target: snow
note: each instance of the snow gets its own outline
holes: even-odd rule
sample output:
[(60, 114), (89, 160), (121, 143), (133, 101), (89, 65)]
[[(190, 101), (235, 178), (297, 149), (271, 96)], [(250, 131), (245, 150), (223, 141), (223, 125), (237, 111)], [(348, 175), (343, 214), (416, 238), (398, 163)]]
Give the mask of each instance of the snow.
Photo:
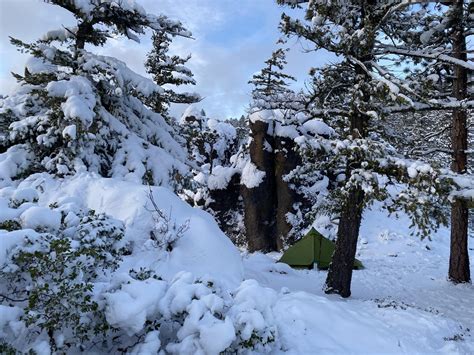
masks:
[(161, 260), (156, 260), (156, 249), (147, 243), (150, 233), (155, 227), (156, 223), (151, 212), (151, 205), (149, 200), (147, 187), (137, 183), (104, 178), (89, 173), (77, 174), (74, 178), (55, 181), (46, 174), (35, 175), (28, 183), (33, 185), (41, 181), (42, 186), (47, 185), (46, 192), (40, 198), (40, 203), (46, 205), (55, 202), (61, 207), (64, 203), (70, 203), (70, 197), (77, 198), (76, 203), (100, 213), (105, 213), (125, 223), (125, 240), (133, 242), (135, 250), (141, 257), (131, 259), (125, 262), (123, 267), (138, 269), (142, 267), (150, 267), (161, 270), (160, 276), (169, 280), (182, 270), (192, 270), (194, 275), (198, 277), (210, 276), (220, 280), (226, 285), (230, 286), (239, 284), (242, 279), (243, 269), (239, 253), (232, 243), (220, 230), (212, 217), (207, 213), (201, 210), (192, 208), (168, 189), (161, 187), (150, 188), (159, 207), (178, 226), (188, 223), (189, 227), (177, 242), (172, 252)]
[(265, 177), (265, 172), (260, 170), (256, 167), (256, 165), (249, 161), (248, 161), (244, 167), (242, 171), (241, 180), (241, 184), (247, 187), (248, 188), (253, 188), (259, 186), (262, 182)]
[(157, 306), (156, 299), (161, 299), (165, 292), (166, 286), (166, 282), (153, 279), (142, 281), (138, 281), (134, 280), (122, 286), (120, 292), (109, 293), (105, 295), (108, 305), (106, 312), (106, 316), (107, 320), (111, 325), (125, 330), (130, 336), (138, 332), (143, 328), (148, 315), (153, 315), (157, 310)]
[(212, 190), (225, 189), (228, 185), (234, 175), (238, 173), (238, 169), (231, 167), (224, 167), (219, 165), (213, 168), (212, 173), (208, 178), (208, 187)]
[(0, 154), (0, 188), (12, 185), (12, 179), (14, 178), (28, 168), (29, 162), (32, 158), (32, 154), (22, 145), (18, 145), (10, 148), (4, 154)]
[(44, 60), (36, 57), (29, 57), (25, 64), (25, 69), (27, 69), (31, 74), (42, 73), (51, 73), (55, 71), (56, 67), (56, 66), (45, 62)]
[(204, 117), (202, 114), (202, 110), (200, 109), (195, 105), (189, 105), (186, 109), (182, 115), (180, 120), (179, 123), (183, 125), (184, 124), (186, 124), (186, 118), (191, 117), (193, 117), (200, 120), (201, 119), (205, 118)]
[(49, 83), (46, 88), (50, 96), (67, 98), (61, 105), (62, 110), (66, 118), (71, 120), (78, 119), (81, 121), (85, 128), (88, 128), (92, 123), (95, 116), (94, 108), (96, 104), (96, 99), (90, 82), (86, 78), (79, 76), (73, 76), (68, 80), (62, 80)]
[(5, 335), (2, 330), (6, 327), (11, 326), (10, 324), (18, 321), (23, 312), (20, 307), (12, 307), (1, 305), (0, 306), (0, 338), (4, 338), (6, 336)]
[[(352, 285), (352, 297), (345, 301), (334, 295), (325, 295), (322, 289), (328, 271), (290, 269), (288, 265), (278, 271), (274, 262), (280, 258), (280, 253), (260, 254), (249, 254), (244, 260), (246, 278), (254, 278), (262, 285), (280, 292), (272, 309), (277, 322), (283, 349), (290, 354), (315, 353), (350, 353), (357, 354), (380, 353), (439, 353), (468, 354), (474, 352), (474, 340), (470, 331), (474, 325), (474, 309), (472, 305), (474, 287), (470, 285), (453, 285), (446, 280), (449, 252), (449, 229), (442, 228), (431, 236), (431, 241), (410, 236), (410, 221), (403, 213), (397, 218), (382, 211), (380, 204), (375, 204), (370, 210), (366, 211), (360, 233), (357, 258), (364, 263), (365, 269), (354, 271)], [(457, 335), (464, 339), (459, 341), (450, 340)]]
[(275, 110), (257, 110), (259, 111), (252, 112), (249, 116), (249, 121), (253, 123), (260, 121), (267, 122), (273, 119), (275, 115)]
[[(65, 225), (77, 226), (79, 210), (88, 208), (111, 215), (125, 223), (125, 242), (132, 242), (132, 254), (125, 257), (108, 286), (102, 285), (106, 319), (108, 323), (131, 337), (142, 331), (149, 320), (160, 318), (162, 325), (159, 329), (147, 333), (143, 341), (129, 352), (138, 354), (154, 352), (163, 349), (170, 353), (189, 354), (199, 353), (216, 354), (241, 344), (252, 344), (250, 353), (298, 354), (313, 353), (351, 353), (356, 354), (379, 353), (473, 353), (474, 345), (469, 329), (474, 327), (474, 311), (472, 307), (473, 285), (455, 286), (446, 281), (446, 270), (449, 253), (449, 231), (443, 228), (431, 236), (432, 242), (411, 237), (408, 218), (402, 214), (399, 218), (388, 217), (377, 204), (364, 214), (357, 257), (364, 263), (365, 269), (353, 272), (352, 298), (345, 300), (322, 292), (327, 271), (297, 270), (276, 262), (280, 255), (255, 253), (242, 256), (219, 229), (210, 215), (189, 206), (166, 188), (150, 187), (157, 205), (178, 225), (188, 221), (189, 227), (174, 244), (171, 251), (159, 251), (149, 238), (150, 231), (157, 227), (148, 198), (148, 188), (140, 184), (84, 173), (60, 180), (44, 173), (30, 176), (17, 186), (0, 189), (0, 212), (13, 218), (20, 218), (24, 227), (57, 230), (63, 213)], [(5, 265), (7, 253), (27, 237), (32, 240), (40, 235), (30, 228), (11, 232), (0, 231), (0, 264)], [(24, 331), (19, 308), (0, 306), (0, 331), (9, 335), (16, 331), (20, 339)], [(159, 277), (141, 280), (130, 277), (128, 270), (143, 268), (152, 269)], [(182, 323), (171, 341), (171, 320), (177, 317)], [(38, 339), (32, 346), (46, 352), (47, 344)], [(13, 197), (23, 203), (17, 208), (7, 207)], [(317, 224), (323, 233), (328, 233), (322, 226), (331, 222), (327, 220)], [(412, 168), (418, 171), (427, 169), (420, 165)], [(252, 343), (256, 339), (263, 339), (261, 343)], [(46, 207), (54, 202), (54, 208)], [(453, 341), (457, 337), (464, 341)]]
[(42, 38), (43, 41), (50, 41), (54, 40), (61, 41), (65, 41), (69, 39), (75, 38), (75, 34), (76, 34), (78, 29), (79, 28), (76, 27), (72, 28), (64, 28), (55, 30), (51, 30), (44, 34)]
[(69, 138), (73, 140), (76, 139), (77, 135), (77, 126), (75, 125), (69, 125), (63, 129), (62, 134), (63, 138)]
[(330, 128), (327, 124), (320, 120), (314, 119), (313, 119), (306, 122), (302, 125), (306, 132), (307, 133), (315, 134), (316, 135), (327, 136), (329, 137), (334, 135), (335, 133), (334, 129)]
[(16, 189), (11, 198), (14, 203), (19, 206), (20, 205), (25, 202), (34, 202), (38, 200), (38, 194), (36, 190), (32, 188), (26, 188), (22, 189)]
[(50, 208), (38, 206), (32, 206), (22, 213), (20, 217), (22, 227), (27, 229), (30, 228), (35, 230), (40, 229), (45, 229), (51, 231), (56, 231), (59, 229), (61, 222), (61, 213), (57, 211), (51, 210)]

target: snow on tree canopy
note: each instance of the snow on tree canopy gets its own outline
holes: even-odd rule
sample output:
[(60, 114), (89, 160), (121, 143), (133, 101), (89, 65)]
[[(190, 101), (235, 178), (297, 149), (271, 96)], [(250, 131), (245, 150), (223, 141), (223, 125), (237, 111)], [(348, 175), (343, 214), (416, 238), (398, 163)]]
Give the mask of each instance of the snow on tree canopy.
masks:
[[(186, 153), (176, 132), (161, 115), (151, 111), (146, 105), (150, 96), (165, 92), (159, 85), (129, 69), (125, 63), (114, 58), (95, 54), (84, 49), (85, 44), (102, 45), (108, 38), (118, 33), (135, 40), (148, 28), (167, 32), (172, 35), (189, 36), (189, 32), (178, 22), (169, 19), (163, 15), (156, 16), (146, 13), (143, 8), (133, 1), (88, 0), (72, 1), (53, 0), (49, 3), (57, 5), (73, 13), (77, 20), (76, 27), (48, 32), (42, 39), (30, 44), (12, 38), (12, 43), (33, 55), (26, 65), (24, 75), (15, 74), (20, 86), (11, 96), (0, 99), (0, 123), (9, 127), (9, 131), (0, 138), (0, 145), (7, 155), (14, 153), (9, 148), (20, 146), (27, 152), (34, 153), (26, 168), (29, 172), (46, 171), (60, 175), (72, 174), (85, 169), (104, 175), (178, 188), (180, 180), (171, 178), (187, 175)], [(17, 174), (11, 173), (7, 179), (15, 178)], [(3, 157), (0, 162), (9, 160)]]

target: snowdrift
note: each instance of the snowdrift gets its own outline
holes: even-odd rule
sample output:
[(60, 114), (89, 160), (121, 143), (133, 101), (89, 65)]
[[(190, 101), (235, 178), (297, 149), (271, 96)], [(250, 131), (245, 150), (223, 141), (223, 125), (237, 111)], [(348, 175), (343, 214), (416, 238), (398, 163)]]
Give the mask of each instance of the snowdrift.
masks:
[[(129, 348), (131, 353), (156, 353), (159, 349), (178, 354), (218, 354), (222, 352), (293, 354), (326, 353), (468, 353), (472, 348), (472, 342), (458, 342), (449, 340), (460, 336), (467, 337), (469, 333), (452, 317), (387, 299), (376, 299), (378, 284), (383, 291), (396, 295), (399, 291), (387, 292), (394, 282), (395, 263), (388, 268), (381, 265), (395, 246), (403, 251), (400, 255), (406, 263), (410, 249), (401, 245), (408, 241), (400, 237), (389, 243), (383, 228), (395, 228), (401, 221), (390, 222), (378, 211), (372, 212), (374, 216), (365, 218), (361, 241), (362, 259), (369, 269), (355, 273), (354, 300), (342, 300), (334, 296), (323, 296), (321, 288), (325, 273), (316, 271), (296, 271), (283, 264), (279, 264), (269, 257), (258, 253), (242, 258), (239, 252), (220, 230), (211, 216), (205, 212), (192, 208), (167, 189), (100, 177), (94, 174), (83, 173), (67, 179), (57, 179), (47, 174), (35, 174), (17, 185), (0, 189), (0, 223), (15, 221), (22, 227), (18, 230), (0, 230), (0, 268), (6, 268), (7, 253), (26, 237), (34, 238), (46, 231), (54, 233), (62, 223), (74, 224), (75, 214), (82, 209), (92, 209), (99, 213), (104, 213), (123, 223), (125, 230), (122, 243), (131, 245), (131, 254), (124, 257), (117, 270), (94, 286), (95, 296), (103, 300), (106, 322), (120, 332), (122, 341), (134, 344), (138, 336), (143, 337), (141, 342)], [(28, 344), (24, 341), (29, 334), (21, 319), (23, 312), (20, 306), (1, 304), (0, 338), (24, 350), (33, 349), (40, 354), (48, 354), (50, 349), (44, 333)], [(159, 208), (175, 225), (189, 225), (170, 250), (159, 250), (150, 238), (150, 232), (156, 230), (157, 224), (149, 197), (150, 190)], [(129, 270), (152, 269), (160, 278), (132, 278)], [(155, 320), (160, 322), (159, 330), (146, 330)], [(413, 257), (410, 266), (421, 261)], [(447, 291), (451, 298), (454, 294), (451, 289)], [(473, 292), (467, 289), (464, 298)]]
[[(219, 228), (213, 217), (206, 212), (191, 207), (168, 189), (161, 187), (148, 187), (136, 183), (100, 177), (94, 174), (85, 173), (66, 180), (54, 180), (48, 174), (34, 175), (20, 184), (19, 189), (35, 187), (44, 191), (39, 197), (39, 204), (45, 206), (56, 203), (60, 206), (67, 205), (75, 205), (74, 209), (86, 207), (120, 220), (125, 224), (125, 240), (133, 243), (134, 257), (124, 261), (123, 269), (149, 267), (159, 271), (161, 277), (170, 280), (180, 271), (191, 271), (197, 277), (211, 277), (221, 281), (228, 287), (237, 287), (243, 279), (243, 268), (239, 252)], [(148, 195), (151, 191), (158, 206), (176, 225), (189, 224), (188, 228), (177, 242), (175, 247), (163, 260), (158, 260), (156, 250), (147, 243), (156, 223), (153, 217), (153, 209)]]

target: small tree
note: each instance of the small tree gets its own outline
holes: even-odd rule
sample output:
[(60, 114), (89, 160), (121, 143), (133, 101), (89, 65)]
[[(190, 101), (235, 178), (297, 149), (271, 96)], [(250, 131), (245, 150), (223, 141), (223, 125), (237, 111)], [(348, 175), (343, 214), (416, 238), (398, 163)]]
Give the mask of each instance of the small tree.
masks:
[(185, 193), (185, 197), (190, 203), (206, 210), (215, 217), (220, 227), (232, 241), (238, 244), (242, 244), (243, 233), (242, 216), (242, 202), (240, 196), (240, 181), (239, 156), (242, 148), (239, 144), (236, 129), (230, 123), (208, 118), (203, 111), (199, 112), (191, 106), (184, 114), (180, 122), (183, 134), (187, 142), (189, 158), (195, 165), (192, 172), (194, 178), (189, 189)]
[(270, 58), (265, 62), (266, 66), (259, 72), (255, 74), (248, 83), (253, 85), (252, 96), (252, 107), (256, 109), (275, 109), (282, 108), (282, 104), (285, 102), (289, 104), (291, 102), (292, 92), (289, 88), (289, 83), (296, 80), (294, 77), (283, 72), (284, 67), (287, 63), (286, 58), (286, 52), (289, 50), (280, 48), (273, 52)]
[[(151, 74), (156, 84), (162, 87), (166, 85), (178, 86), (185, 85), (195, 85), (196, 83), (191, 70), (184, 65), (190, 60), (191, 56), (181, 57), (177, 55), (170, 56), (168, 53), (170, 44), (172, 40), (172, 34), (164, 30), (154, 31), (153, 38), (153, 49), (148, 55), (145, 64), (148, 73)], [(178, 93), (173, 89), (166, 87), (163, 92), (156, 94), (150, 101), (150, 105), (154, 111), (166, 115), (170, 105), (174, 103), (189, 104), (195, 103), (201, 100), (200, 96), (195, 93)]]

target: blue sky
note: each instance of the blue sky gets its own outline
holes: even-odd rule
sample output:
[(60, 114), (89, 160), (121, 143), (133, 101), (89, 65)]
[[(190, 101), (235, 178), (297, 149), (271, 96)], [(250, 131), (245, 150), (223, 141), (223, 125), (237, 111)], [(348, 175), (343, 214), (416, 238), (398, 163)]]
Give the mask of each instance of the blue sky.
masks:
[[(221, 118), (243, 114), (249, 102), (251, 88), (247, 83), (251, 76), (262, 67), (264, 62), (276, 47), (275, 43), (280, 36), (278, 26), (282, 11), (295, 14), (295, 10), (277, 6), (273, 0), (136, 0), (150, 13), (163, 13), (172, 18), (181, 20), (193, 33), (194, 40), (184, 39), (177, 39), (172, 47), (172, 51), (184, 55), (190, 52), (193, 56), (189, 64), (195, 75), (198, 83), (193, 89), (205, 98), (199, 105), (211, 116)], [(8, 42), (8, 36), (13, 36), (26, 41), (33, 41), (49, 30), (73, 23), (73, 19), (66, 11), (38, 0), (0, 0), (0, 94), (8, 93), (15, 84), (9, 71), (22, 72), (25, 56), (18, 53)], [(292, 38), (287, 44), (291, 49), (289, 54), (287, 71), (299, 79), (296, 87), (303, 87), (310, 66), (318, 66), (335, 59), (322, 52), (303, 53), (303, 48), (310, 46)], [(139, 44), (123, 39), (110, 41), (100, 52), (115, 56), (127, 62), (132, 69), (144, 74), (143, 62), (146, 54), (150, 49), (150, 40), (145, 36)], [(183, 107), (176, 107), (172, 110), (178, 116)]]

